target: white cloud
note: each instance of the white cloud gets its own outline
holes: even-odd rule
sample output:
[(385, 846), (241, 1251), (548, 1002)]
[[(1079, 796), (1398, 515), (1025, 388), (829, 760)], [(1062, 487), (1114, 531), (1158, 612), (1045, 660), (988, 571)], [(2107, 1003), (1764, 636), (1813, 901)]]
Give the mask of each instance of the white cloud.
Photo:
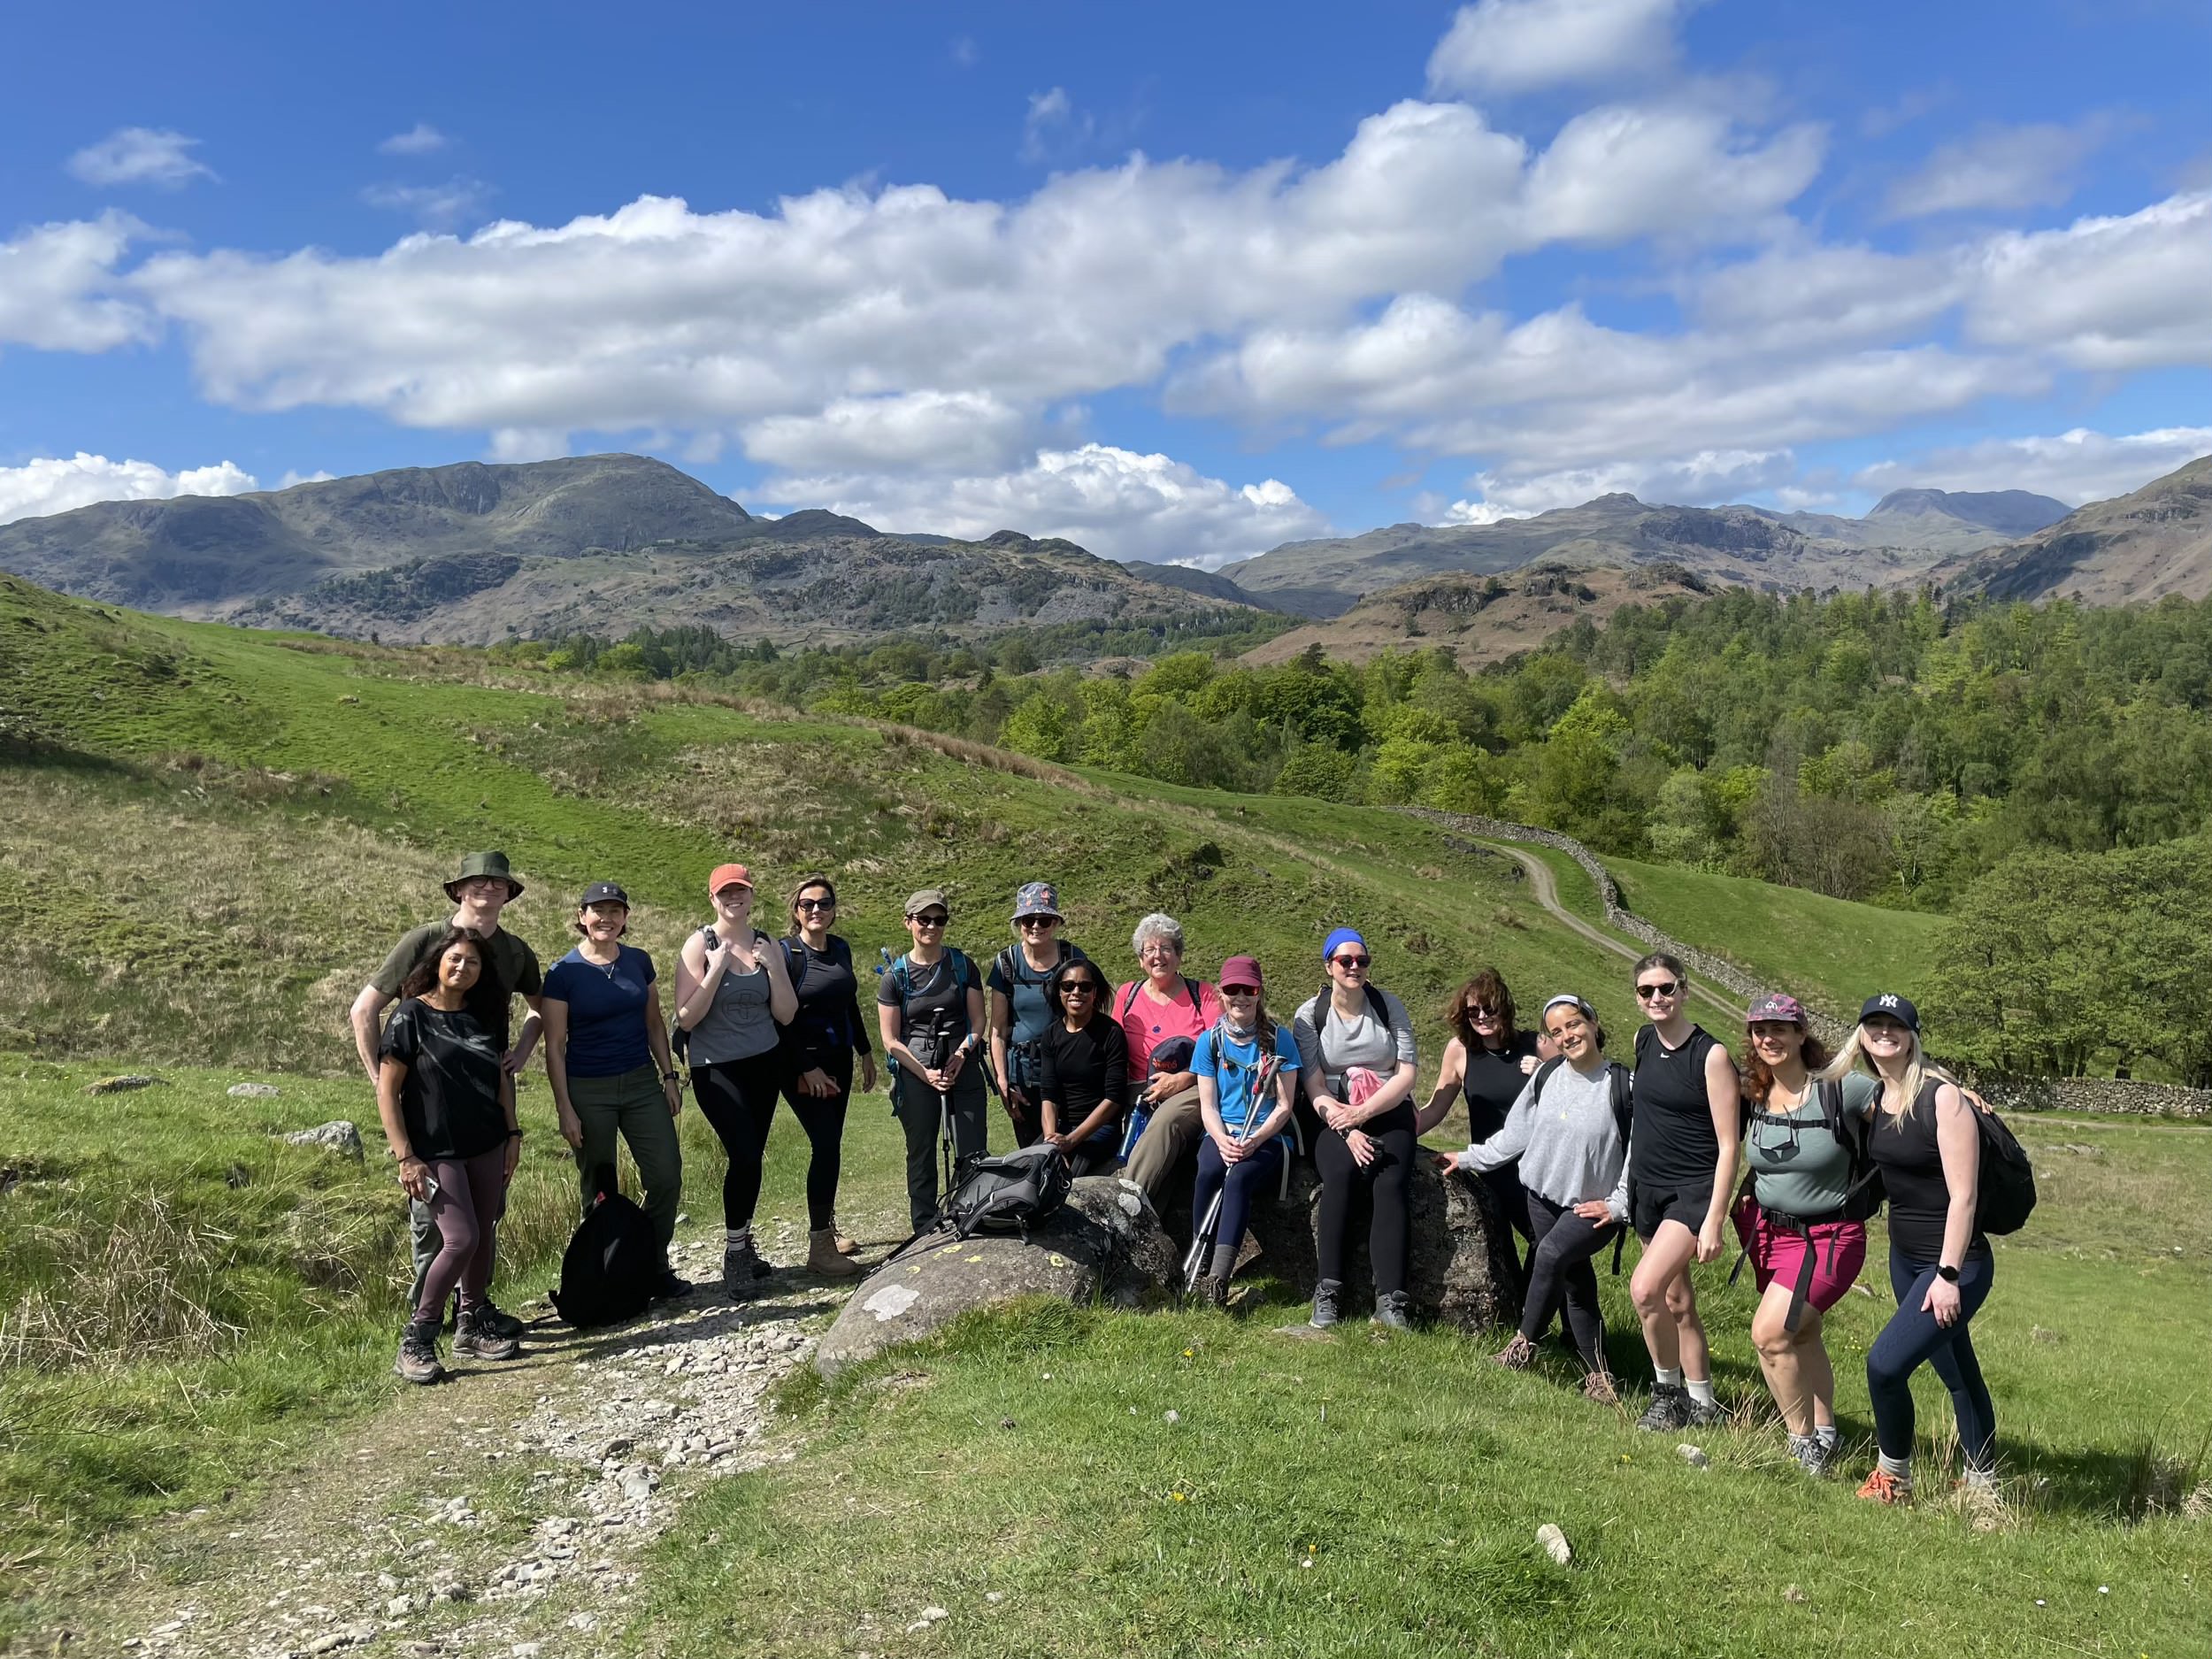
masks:
[(791, 472), (848, 472), (914, 468), (942, 472), (990, 472), (1018, 464), (1034, 424), (1023, 411), (988, 393), (919, 392), (874, 398), (836, 399), (816, 415), (775, 415), (749, 425), (742, 437), (749, 458)]
[(926, 479), (908, 475), (787, 477), (772, 480), (762, 493), (765, 500), (795, 507), (821, 505), (886, 528), (926, 531), (973, 539), (1009, 527), (1039, 537), (1062, 536), (1106, 557), (1190, 564), (1210, 569), (1292, 539), (1326, 533), (1327, 520), (1278, 480), (1235, 487), (1159, 453), (1146, 455), (1094, 442), (1071, 450), (1042, 450), (1020, 469), (995, 474)]
[(0, 523), (67, 511), (103, 501), (165, 498), (183, 495), (230, 495), (258, 489), (257, 479), (227, 460), (213, 465), (167, 472), (154, 464), (137, 460), (111, 461), (104, 457), (79, 451), (73, 458), (39, 458), (18, 467), (0, 467)]
[(2074, 193), (2077, 169), (2106, 137), (2106, 124), (2093, 120), (2072, 126), (2047, 123), (1985, 127), (1966, 138), (1939, 146), (1918, 170), (1894, 183), (1887, 195), (1887, 214), (1894, 219), (1952, 212), (2060, 205)]
[(477, 216), (492, 194), (491, 187), (478, 179), (458, 175), (438, 185), (375, 184), (364, 188), (361, 198), (369, 205), (410, 215), (425, 227), (435, 230), (449, 230), (469, 218)]
[(556, 427), (497, 427), (491, 433), (487, 458), (501, 463), (520, 463), (566, 457), (570, 452), (569, 433)]
[(0, 344), (19, 344), (49, 350), (97, 352), (152, 338), (157, 326), (143, 306), (108, 291), (117, 265), (143, 227), (127, 215), (111, 212), (96, 220), (50, 224), (33, 227), (0, 244)]
[(1428, 62), (1431, 88), (1449, 91), (1516, 93), (1566, 84), (1596, 81), (1632, 75), (1647, 79), (1671, 67), (1675, 57), (1675, 25), (1689, 6), (1682, 0), (1481, 0), (1461, 8)]
[(101, 141), (74, 153), (65, 165), (67, 172), (84, 182), (100, 187), (142, 183), (173, 189), (180, 188), (197, 178), (215, 179), (214, 171), (188, 153), (201, 142), (172, 130), (131, 127), (120, 128)]
[(953, 39), (949, 50), (949, 56), (955, 65), (963, 69), (972, 68), (979, 61), (980, 54), (977, 42), (971, 36), (962, 35)]
[(1047, 91), (1029, 96), (1019, 155), (1026, 163), (1043, 163), (1056, 152), (1074, 150), (1087, 142), (1095, 129), (1092, 116), (1076, 111), (1064, 88), (1056, 85)]
[(1750, 143), (1719, 113), (1690, 108), (1641, 108), (1615, 105), (1589, 111), (1571, 119), (1530, 170), (1527, 183), (1528, 241), (1533, 245), (1554, 241), (1612, 243), (1647, 235), (1688, 235), (1714, 222), (1746, 222), (1773, 213), (1802, 193), (1820, 171), (1825, 136), (1819, 127), (1802, 125), (1786, 128), (1763, 144)]
[(2081, 427), (2058, 434), (1990, 440), (1870, 465), (1854, 476), (1855, 485), (1878, 494), (1911, 486), (1968, 491), (2024, 489), (2056, 497), (2074, 505), (2124, 495), (2212, 451), (2212, 426), (2182, 426), (2112, 435)]
[(1486, 524), (1581, 504), (1604, 494), (1627, 493), (1652, 504), (1710, 505), (1782, 485), (1795, 471), (1795, 459), (1788, 449), (1763, 451), (1705, 452), (1655, 464), (1625, 464), (1518, 476), (1485, 471), (1473, 480), (1482, 492), (1479, 498), (1454, 502), (1444, 518), (1447, 524)]
[(1991, 238), (1975, 253), (1967, 321), (1971, 336), (1985, 344), (2047, 349), (2074, 367), (2108, 373), (2212, 361), (2212, 191), (2174, 196), (2130, 215), (2081, 219), (2065, 228), (2033, 233), (2008, 232)]
[(393, 134), (375, 146), (379, 153), (396, 156), (419, 156), (433, 153), (445, 148), (450, 142), (446, 135), (430, 124), (418, 121), (410, 130)]
[(276, 488), (286, 489), (303, 483), (329, 481), (336, 476), (326, 470), (318, 469), (311, 472), (303, 472), (295, 469), (288, 469), (279, 480)]

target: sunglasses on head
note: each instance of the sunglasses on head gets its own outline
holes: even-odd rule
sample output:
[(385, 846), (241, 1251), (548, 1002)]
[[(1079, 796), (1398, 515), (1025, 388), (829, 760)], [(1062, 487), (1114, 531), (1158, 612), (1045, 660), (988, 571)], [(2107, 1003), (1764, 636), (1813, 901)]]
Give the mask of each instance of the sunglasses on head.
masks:
[(1371, 958), (1365, 955), (1340, 955), (1333, 959), (1337, 965), (1349, 969), (1363, 969), (1370, 965)]
[(1680, 982), (1671, 980), (1638, 986), (1635, 992), (1639, 998), (1647, 1000), (1672, 997), (1680, 990)]

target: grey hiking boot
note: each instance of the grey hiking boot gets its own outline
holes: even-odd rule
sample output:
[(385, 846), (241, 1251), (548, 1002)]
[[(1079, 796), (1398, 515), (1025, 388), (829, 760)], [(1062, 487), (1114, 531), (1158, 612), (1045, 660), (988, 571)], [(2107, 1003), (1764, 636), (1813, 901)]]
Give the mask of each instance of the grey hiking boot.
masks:
[(1636, 1426), (1644, 1431), (1660, 1432), (1676, 1432), (1688, 1425), (1690, 1401), (1686, 1390), (1679, 1386), (1655, 1385), (1647, 1409), (1638, 1420)]
[(1685, 1389), (1685, 1416), (1683, 1426), (1701, 1427), (1726, 1422), (1727, 1411), (1717, 1402), (1703, 1402), (1689, 1394)]
[(485, 1316), (481, 1306), (463, 1310), (453, 1342), (452, 1350), (456, 1356), (490, 1360), (511, 1359), (519, 1351), (519, 1343), (515, 1338), (502, 1334)]
[(1808, 1474), (1816, 1478), (1826, 1476), (1835, 1454), (1829, 1444), (1812, 1435), (1800, 1436), (1793, 1434), (1789, 1438), (1789, 1446), (1792, 1455)]
[(723, 1270), (725, 1292), (734, 1301), (747, 1300), (754, 1295), (758, 1280), (772, 1271), (761, 1261), (753, 1245), (748, 1243), (726, 1246)]
[(1342, 1286), (1339, 1280), (1323, 1279), (1317, 1283), (1310, 1325), (1315, 1329), (1327, 1329), (1339, 1325), (1341, 1316)]
[(1409, 1330), (1411, 1325), (1409, 1315), (1409, 1298), (1403, 1290), (1379, 1294), (1372, 1320), (1376, 1324), (1392, 1330)]
[(426, 1385), (441, 1381), (446, 1374), (438, 1355), (437, 1345), (439, 1325), (434, 1321), (419, 1324), (410, 1323), (405, 1328), (394, 1366), (395, 1373), (412, 1384)]

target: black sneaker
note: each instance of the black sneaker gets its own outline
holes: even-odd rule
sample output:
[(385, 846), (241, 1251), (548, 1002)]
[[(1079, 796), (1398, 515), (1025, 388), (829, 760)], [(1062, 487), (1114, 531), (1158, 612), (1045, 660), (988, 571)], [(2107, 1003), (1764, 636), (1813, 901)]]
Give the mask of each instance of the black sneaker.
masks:
[(1394, 1330), (1409, 1330), (1411, 1326), (1409, 1313), (1409, 1300), (1405, 1291), (1381, 1293), (1378, 1297), (1372, 1320), (1374, 1324)]
[(395, 1374), (415, 1385), (429, 1385), (442, 1380), (446, 1373), (438, 1356), (437, 1342), (439, 1326), (434, 1321), (406, 1325), (394, 1366)]
[(451, 1348), (456, 1356), (490, 1360), (505, 1360), (519, 1353), (520, 1344), (514, 1337), (502, 1334), (483, 1316), (483, 1310), (480, 1307), (465, 1310), (461, 1317)]
[(672, 1270), (664, 1270), (652, 1294), (652, 1301), (659, 1301), (680, 1298), (689, 1294), (695, 1287), (693, 1282), (683, 1278)]
[(1638, 1420), (1636, 1427), (1649, 1432), (1676, 1432), (1688, 1425), (1690, 1402), (1686, 1389), (1678, 1386), (1655, 1385), (1647, 1409)]
[(1341, 1282), (1332, 1279), (1322, 1279), (1317, 1283), (1312, 1314), (1309, 1324), (1315, 1329), (1326, 1329), (1337, 1325), (1341, 1319)]
[(500, 1309), (488, 1297), (476, 1304), (475, 1314), (479, 1323), (503, 1337), (518, 1340), (526, 1335), (527, 1327), (523, 1320)]
[(733, 1300), (744, 1300), (750, 1297), (758, 1280), (772, 1271), (762, 1263), (753, 1245), (748, 1242), (726, 1246), (723, 1271), (724, 1291)]

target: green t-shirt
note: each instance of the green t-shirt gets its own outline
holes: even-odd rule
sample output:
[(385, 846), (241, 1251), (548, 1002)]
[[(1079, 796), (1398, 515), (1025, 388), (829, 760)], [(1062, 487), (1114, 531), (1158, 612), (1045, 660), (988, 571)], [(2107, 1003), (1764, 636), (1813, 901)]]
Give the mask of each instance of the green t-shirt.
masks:
[[(1797, 1217), (1828, 1215), (1843, 1206), (1852, 1179), (1850, 1149), (1825, 1127), (1816, 1086), (1799, 1106), (1783, 1112), (1767, 1109), (1750, 1121), (1745, 1139), (1747, 1166), (1755, 1174), (1757, 1196), (1765, 1208)], [(1878, 1079), (1856, 1072), (1842, 1079), (1844, 1120), (1863, 1122), (1874, 1109), (1882, 1091)]]
[[(542, 979), (538, 961), (531, 947), (502, 927), (482, 941), (486, 949), (485, 968), (465, 998), (465, 1007), (492, 1037), (503, 1056), (511, 1046), (511, 1008), (514, 995), (536, 996), (542, 992)], [(449, 920), (419, 926), (403, 935), (370, 980), (372, 987), (396, 1001), (408, 975), (450, 930)]]

